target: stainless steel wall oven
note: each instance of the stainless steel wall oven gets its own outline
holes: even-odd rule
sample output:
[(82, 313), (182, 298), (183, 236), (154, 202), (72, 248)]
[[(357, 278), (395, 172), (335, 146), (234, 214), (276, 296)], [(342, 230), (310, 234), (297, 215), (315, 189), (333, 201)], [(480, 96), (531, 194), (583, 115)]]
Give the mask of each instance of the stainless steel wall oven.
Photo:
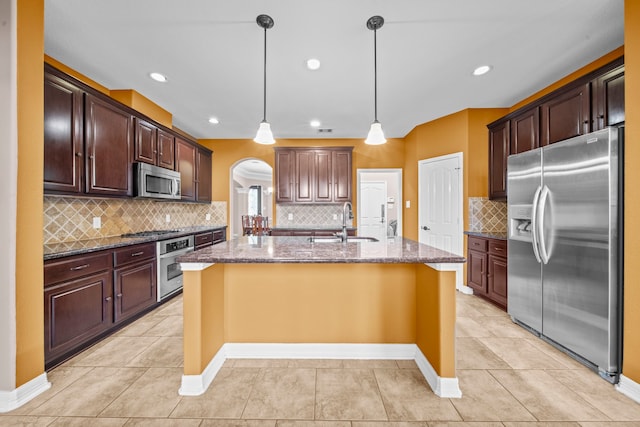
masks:
[(183, 283), (183, 275), (179, 264), (176, 260), (177, 257), (188, 253), (194, 251), (194, 237), (191, 235), (157, 242), (157, 250), (158, 258), (157, 262), (158, 270), (158, 301), (161, 301), (182, 289)]

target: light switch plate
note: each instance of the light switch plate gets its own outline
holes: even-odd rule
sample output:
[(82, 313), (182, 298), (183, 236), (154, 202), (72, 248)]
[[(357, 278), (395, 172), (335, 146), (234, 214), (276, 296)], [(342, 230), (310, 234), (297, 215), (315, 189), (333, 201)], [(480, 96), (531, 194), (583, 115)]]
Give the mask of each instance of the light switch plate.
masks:
[(406, 200), (405, 202), (405, 206), (406, 208), (410, 208), (410, 200)]
[(165, 219), (166, 222), (169, 223), (170, 223), (171, 219), (170, 214), (166, 214)]
[(206, 221), (210, 221), (211, 219), (211, 215), (210, 213), (206, 213), (205, 217)]
[(288, 215), (288, 220), (293, 220), (293, 215), (294, 214), (290, 213)]

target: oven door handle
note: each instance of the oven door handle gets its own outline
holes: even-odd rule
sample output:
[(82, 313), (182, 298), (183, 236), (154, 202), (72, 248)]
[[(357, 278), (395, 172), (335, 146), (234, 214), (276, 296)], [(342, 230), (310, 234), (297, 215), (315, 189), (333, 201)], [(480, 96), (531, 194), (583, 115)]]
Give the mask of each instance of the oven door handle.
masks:
[(171, 252), (159, 255), (160, 260), (161, 259), (167, 259), (165, 258), (180, 256), (188, 253), (194, 251), (194, 247), (192, 246), (193, 247), (188, 247), (181, 250)]

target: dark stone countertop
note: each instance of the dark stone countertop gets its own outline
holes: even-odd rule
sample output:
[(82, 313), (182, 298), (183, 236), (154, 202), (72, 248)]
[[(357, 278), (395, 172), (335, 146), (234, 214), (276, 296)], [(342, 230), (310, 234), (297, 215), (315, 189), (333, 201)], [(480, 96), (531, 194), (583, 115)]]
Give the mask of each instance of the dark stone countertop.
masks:
[(173, 233), (168, 233), (160, 235), (137, 237), (127, 237), (117, 236), (94, 239), (44, 245), (44, 261), (68, 256), (84, 254), (102, 250), (115, 248), (144, 243), (159, 241), (192, 234), (226, 228), (226, 225), (213, 225), (209, 226), (199, 226), (185, 227), (178, 229)]
[(508, 236), (507, 232), (485, 231), (481, 232), (471, 231), (465, 231), (464, 234), (472, 236), (474, 236), (486, 238), (490, 238), (498, 240), (507, 240)]
[(387, 263), (391, 264), (408, 263), (461, 263), (466, 262), (465, 258), (412, 240), (400, 237), (392, 238), (380, 242), (312, 243), (308, 237), (300, 237), (244, 236), (179, 257), (178, 261), (184, 263), (327, 263)]
[[(275, 226), (270, 228), (273, 230), (280, 230), (284, 231), (289, 230), (321, 230), (319, 231), (328, 230), (341, 230), (343, 226), (339, 225), (288, 225), (286, 226)], [(357, 227), (349, 226), (348, 225), (347, 230), (357, 230)]]

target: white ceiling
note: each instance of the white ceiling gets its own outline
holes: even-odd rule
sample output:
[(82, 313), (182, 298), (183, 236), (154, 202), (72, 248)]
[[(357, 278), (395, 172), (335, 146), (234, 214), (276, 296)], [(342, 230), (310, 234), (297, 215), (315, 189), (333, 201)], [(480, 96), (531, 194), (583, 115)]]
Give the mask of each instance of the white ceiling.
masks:
[[(365, 28), (368, 17), (381, 14), (386, 22), (378, 32), (378, 116), (387, 137), (403, 137), (415, 126), (466, 108), (508, 107), (623, 44), (623, 0), (326, 0), (320, 1), (292, 0), (45, 0), (45, 53), (111, 89), (134, 89), (173, 114), (173, 124), (197, 138), (253, 138), (262, 118), (263, 66), (263, 30), (255, 22), (256, 16), (265, 13), (274, 18), (275, 26), (267, 32), (267, 117), (276, 138), (364, 138), (373, 119), (373, 32)], [(470, 72), (481, 64), (492, 64), (493, 70), (485, 76), (473, 77)], [(308, 125), (311, 119), (320, 119), (322, 128), (334, 129), (331, 134), (320, 134)], [(304, 68), (307, 58), (320, 58), (322, 68), (313, 72)], [(155, 71), (167, 74), (169, 81), (163, 84), (150, 80), (148, 73)], [(207, 123), (211, 115), (221, 120), (217, 126)]]

